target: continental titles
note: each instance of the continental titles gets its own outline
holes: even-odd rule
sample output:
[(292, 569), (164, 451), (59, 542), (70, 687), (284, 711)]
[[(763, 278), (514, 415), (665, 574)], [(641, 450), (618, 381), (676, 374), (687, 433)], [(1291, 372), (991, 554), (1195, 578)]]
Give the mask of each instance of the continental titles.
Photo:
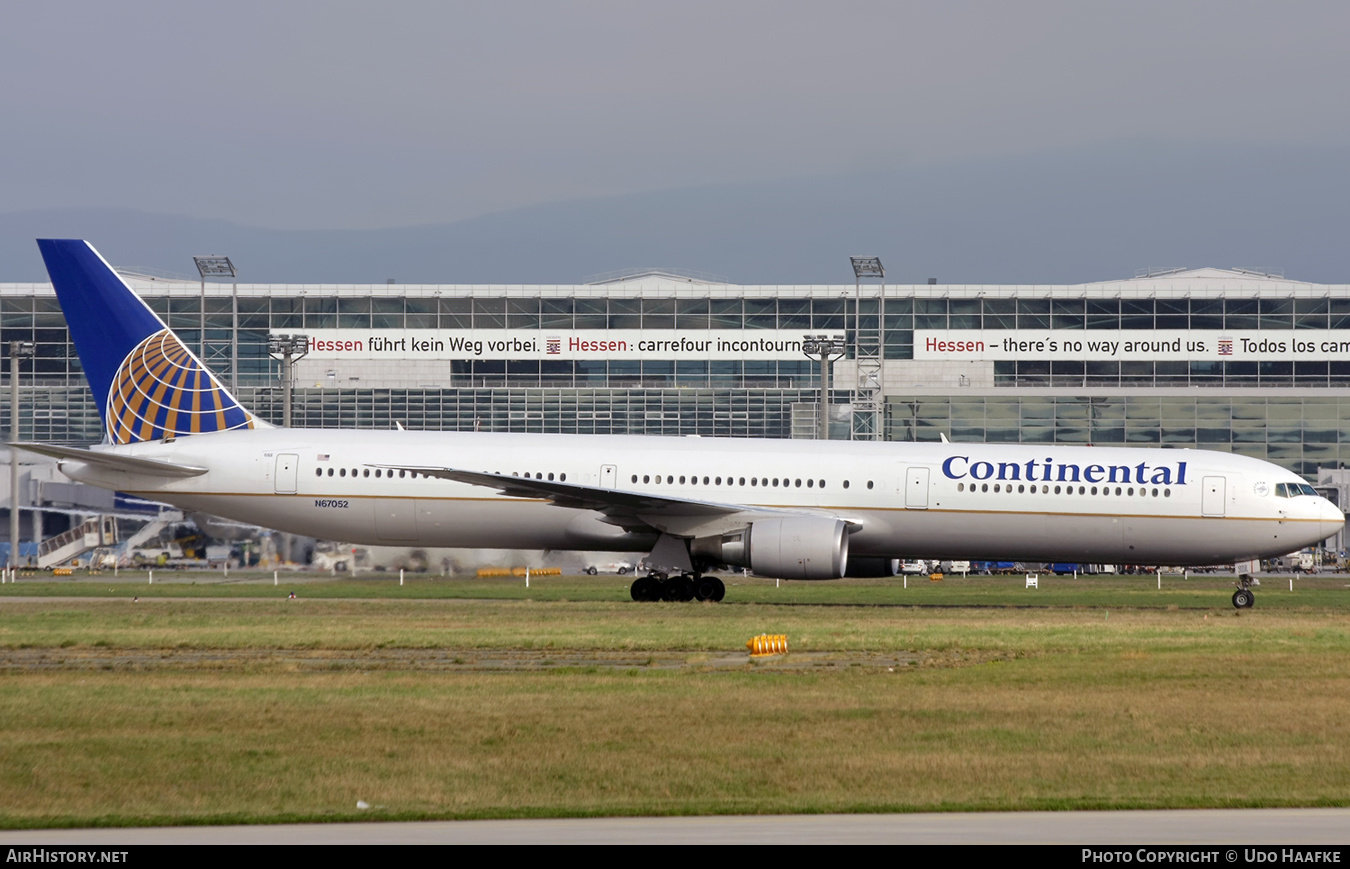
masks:
[(969, 456), (950, 456), (942, 464), (943, 475), (952, 480), (960, 479), (1043, 482), (1069, 482), (1174, 485), (1186, 485), (1187, 462), (1181, 461), (1168, 465), (1151, 465), (1144, 461), (1133, 465), (1119, 464), (1092, 464), (1084, 465), (1056, 461), (1051, 457), (1020, 462), (1003, 462), (980, 460), (972, 462)]

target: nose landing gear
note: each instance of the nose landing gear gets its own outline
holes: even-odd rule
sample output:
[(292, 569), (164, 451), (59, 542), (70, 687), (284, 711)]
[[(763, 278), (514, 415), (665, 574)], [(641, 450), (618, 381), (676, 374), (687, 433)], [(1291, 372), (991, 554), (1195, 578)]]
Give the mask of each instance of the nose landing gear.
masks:
[(1239, 610), (1252, 607), (1255, 601), (1254, 593), (1251, 589), (1252, 578), (1248, 575), (1244, 574), (1239, 576), (1238, 584), (1238, 588), (1232, 596), (1232, 602), (1235, 608)]

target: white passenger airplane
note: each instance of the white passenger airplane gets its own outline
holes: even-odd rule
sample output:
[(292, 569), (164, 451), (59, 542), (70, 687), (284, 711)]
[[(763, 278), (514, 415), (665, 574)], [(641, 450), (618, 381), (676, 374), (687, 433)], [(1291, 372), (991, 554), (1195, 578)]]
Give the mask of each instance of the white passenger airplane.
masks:
[[(283, 429), (254, 418), (84, 240), (38, 240), (104, 424), (105, 443), (88, 449), (26, 443), (16, 446), (58, 458), (62, 472), (76, 480), (283, 531), (366, 544), (646, 552), (651, 572), (631, 585), (634, 600), (721, 600), (725, 585), (703, 572), (720, 565), (743, 567), (759, 575), (799, 579), (883, 574), (891, 559), (905, 557), (1180, 565), (1226, 563), (1288, 553), (1333, 535), (1346, 521), (1341, 512), (1290, 471), (1252, 458), (1210, 451), (941, 443), (894, 443), (614, 436)], [(1239, 608), (1253, 605), (1245, 576), (1232, 600)]]

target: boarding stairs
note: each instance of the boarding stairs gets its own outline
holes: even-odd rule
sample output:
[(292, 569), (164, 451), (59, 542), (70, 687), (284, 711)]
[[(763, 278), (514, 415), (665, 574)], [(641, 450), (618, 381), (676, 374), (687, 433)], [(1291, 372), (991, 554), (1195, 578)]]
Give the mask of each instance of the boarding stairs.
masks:
[(38, 567), (44, 569), (67, 563), (97, 548), (115, 545), (117, 538), (117, 529), (115, 516), (95, 516), (61, 534), (43, 541), (39, 544)]
[(171, 524), (181, 523), (184, 519), (184, 515), (181, 511), (173, 510), (163, 510), (153, 519), (147, 522), (126, 540), (125, 545), (120, 549), (128, 553), (143, 546), (151, 540), (157, 540), (161, 532)]

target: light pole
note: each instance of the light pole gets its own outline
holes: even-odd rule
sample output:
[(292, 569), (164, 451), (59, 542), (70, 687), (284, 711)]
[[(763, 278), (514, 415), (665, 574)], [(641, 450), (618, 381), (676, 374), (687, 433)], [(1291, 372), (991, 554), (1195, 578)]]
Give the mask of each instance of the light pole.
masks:
[[(199, 272), (201, 284), (199, 313), (200, 325), (199, 356), (201, 363), (209, 368), (205, 350), (206, 321), (205, 310), (205, 285), (207, 276), (228, 276), (232, 278), (236, 277), (236, 269), (228, 256), (209, 255), (192, 257)], [(237, 332), (232, 338), (237, 341)]]
[(292, 424), (292, 410), (293, 362), (305, 356), (308, 352), (308, 336), (301, 334), (292, 335), (282, 334), (269, 337), (268, 348), (269, 356), (282, 361), (283, 395), (283, 426), (289, 428)]
[[(850, 258), (855, 277), (855, 298), (853, 352), (856, 370), (856, 382), (853, 420), (851, 424), (851, 436), (855, 439), (882, 440), (884, 422), (885, 304), (885, 271), (879, 257), (854, 256)], [(864, 326), (862, 284), (864, 278), (880, 281), (877, 299), (876, 324), (875, 329)]]
[[(303, 334), (282, 334), (269, 336), (268, 347), (269, 356), (280, 360), (282, 364), (283, 392), (283, 426), (289, 429), (292, 425), (293, 362), (305, 356), (309, 349), (308, 336)], [(286, 563), (290, 563), (292, 537), (290, 533), (281, 533), (281, 558)]]
[(802, 350), (807, 356), (820, 359), (820, 410), (818, 420), (819, 429), (818, 438), (824, 440), (829, 438), (829, 382), (831, 361), (844, 357), (847, 347), (846, 337), (840, 335), (803, 335)]
[[(9, 345), (10, 361), (11, 410), (10, 419), (10, 442), (19, 442), (19, 366), (21, 358), (32, 358), (35, 354), (35, 344), (29, 341), (10, 341)], [(11, 446), (11, 498), (10, 521), (10, 551), (9, 566), (16, 569), (19, 564), (20, 515), (19, 510), (19, 473), (18, 450)]]

